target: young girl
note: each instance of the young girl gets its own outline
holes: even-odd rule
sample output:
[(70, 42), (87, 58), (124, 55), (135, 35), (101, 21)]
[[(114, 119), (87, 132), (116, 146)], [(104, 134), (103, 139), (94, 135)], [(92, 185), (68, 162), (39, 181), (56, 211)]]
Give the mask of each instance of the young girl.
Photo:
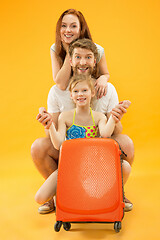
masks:
[[(103, 113), (99, 112), (92, 111), (91, 106), (90, 108), (92, 98), (95, 96), (94, 83), (93, 79), (91, 77), (83, 75), (78, 75), (72, 77), (69, 88), (71, 93), (71, 97), (75, 104), (76, 108), (72, 110), (61, 113), (59, 117), (58, 124), (58, 131), (52, 122), (49, 129), (51, 140), (55, 148), (59, 150), (61, 145), (66, 139), (87, 138), (91, 138), (96, 137), (99, 135), (104, 138), (111, 137), (114, 130), (115, 124), (115, 120), (113, 115), (109, 116), (108, 122), (106, 117)], [(58, 171), (54, 171), (48, 178), (38, 191), (36, 194), (35, 199), (37, 202), (41, 204), (49, 200), (56, 194), (57, 176)], [(129, 176), (131, 169), (130, 165), (127, 161), (123, 160), (123, 179), (125, 184)], [(121, 103), (123, 107), (127, 109), (130, 105), (130, 101), (126, 100)]]
[[(74, 40), (80, 38), (80, 39), (85, 38), (92, 39), (88, 26), (84, 17), (81, 12), (74, 9), (69, 9), (63, 12), (58, 21), (56, 27), (56, 39), (55, 44), (52, 45), (50, 50), (51, 56), (52, 68), (53, 78), (56, 84), (61, 90), (65, 90), (69, 83), (70, 78), (72, 74), (71, 70), (71, 66), (69, 62), (69, 58), (68, 49), (70, 43)], [(107, 89), (107, 82), (109, 78), (109, 73), (107, 67), (106, 60), (103, 48), (97, 44), (96, 44), (98, 51), (99, 55), (99, 59), (97, 65), (98, 65), (99, 73), (100, 77), (96, 80), (95, 85), (98, 99), (104, 95), (106, 95)]]

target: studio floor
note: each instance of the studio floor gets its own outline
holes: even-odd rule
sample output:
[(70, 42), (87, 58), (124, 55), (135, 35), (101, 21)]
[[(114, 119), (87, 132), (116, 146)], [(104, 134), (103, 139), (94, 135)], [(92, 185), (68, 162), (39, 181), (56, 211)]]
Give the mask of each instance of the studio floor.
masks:
[[(156, 153), (154, 150), (154, 158), (153, 155), (153, 149), (149, 150), (146, 155), (144, 155), (145, 149), (142, 148), (141, 150), (137, 150), (131, 176), (125, 188), (126, 195), (134, 204), (134, 208), (132, 212), (126, 213), (122, 222), (122, 230), (117, 234), (113, 229), (113, 224), (72, 224), (71, 230), (67, 233), (62, 227), (59, 233), (54, 231), (55, 213), (51, 213), (46, 215), (41, 215), (37, 213), (38, 205), (34, 200), (34, 196), (36, 191), (43, 181), (40, 175), (36, 170), (29, 154), (20, 153), (11, 155), (5, 155), (3, 158), (0, 174), (1, 181), (0, 182), (1, 195), (0, 200), (0, 239), (5, 240), (30, 240), (35, 239), (42, 240), (61, 239), (65, 240), (94, 239), (123, 239), (136, 240), (151, 239), (156, 240), (160, 239), (159, 222), (159, 216), (160, 212), (159, 201), (160, 196), (159, 189), (160, 177), (158, 149)], [(153, 162), (152, 164), (151, 158), (153, 158)]]

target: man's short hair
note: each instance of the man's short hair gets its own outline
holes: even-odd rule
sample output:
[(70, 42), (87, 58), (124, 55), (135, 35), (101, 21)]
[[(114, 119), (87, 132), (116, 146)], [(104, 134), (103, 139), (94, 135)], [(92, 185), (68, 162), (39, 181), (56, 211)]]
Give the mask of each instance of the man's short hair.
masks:
[(85, 49), (90, 50), (92, 51), (96, 60), (97, 63), (98, 61), (99, 56), (98, 51), (96, 45), (89, 39), (84, 38), (82, 39), (78, 39), (73, 41), (69, 46), (69, 53), (71, 57), (72, 57), (74, 49), (77, 48), (81, 48)]

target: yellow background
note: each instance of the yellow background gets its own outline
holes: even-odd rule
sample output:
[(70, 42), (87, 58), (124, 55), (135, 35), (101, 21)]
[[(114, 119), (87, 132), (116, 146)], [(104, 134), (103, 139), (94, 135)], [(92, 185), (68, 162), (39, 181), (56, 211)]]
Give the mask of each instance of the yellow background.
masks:
[[(90, 0), (72, 1), (55, 1), (51, 0), (43, 1), (30, 0), (26, 1), (7, 0), (0, 3), (0, 27), (1, 31), (0, 46), (1, 116), (0, 120), (1, 132), (0, 144), (1, 148), (0, 156), (1, 162), (0, 174), (1, 182), (0, 210), (1, 216), (1, 233), (2, 239), (34, 239), (37, 235), (39, 239), (52, 239), (54, 234), (51, 226), (55, 219), (54, 214), (43, 217), (37, 214), (37, 206), (34, 201), (34, 195), (43, 180), (33, 165), (30, 155), (30, 146), (35, 139), (44, 135), (43, 127), (35, 120), (39, 106), (46, 106), (47, 96), (50, 88), (53, 84), (51, 69), (50, 48), (55, 38), (55, 28), (57, 20), (62, 12), (69, 8), (75, 8), (83, 13), (89, 26), (94, 41), (104, 47), (110, 76), (110, 82), (116, 87), (120, 100), (130, 99), (132, 103), (128, 112), (122, 121), (125, 132), (133, 139), (135, 146), (135, 161), (130, 179), (126, 187), (127, 192), (134, 204), (134, 211), (125, 217), (124, 221), (125, 229), (120, 233), (121, 239), (138, 239), (149, 238), (156, 239), (160, 238), (158, 231), (159, 227), (159, 187), (160, 175), (159, 140), (160, 130), (159, 126), (160, 118), (160, 72), (159, 68), (160, 58), (160, 33), (159, 29), (160, 23), (160, 0), (140, 0), (130, 1), (124, 0), (118, 1), (100, 0), (95, 2)], [(91, 230), (80, 237), (80, 231), (73, 236), (85, 239), (92, 238)], [(72, 238), (68, 233), (63, 232), (63, 238), (60, 234), (58, 239)], [(102, 227), (102, 232), (98, 230), (100, 237), (105, 239), (108, 235), (102, 234), (105, 228)], [(6, 224), (9, 224), (10, 234), (5, 233)], [(111, 230), (107, 233), (114, 239), (114, 235)], [(140, 228), (144, 220), (145, 227)], [(127, 225), (129, 221), (129, 231)], [(132, 225), (136, 230), (132, 230)]]

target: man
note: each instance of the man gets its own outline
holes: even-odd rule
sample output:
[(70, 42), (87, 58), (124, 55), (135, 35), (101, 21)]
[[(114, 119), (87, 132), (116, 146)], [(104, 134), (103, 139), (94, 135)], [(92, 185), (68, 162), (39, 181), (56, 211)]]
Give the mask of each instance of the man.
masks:
[[(134, 155), (134, 149), (132, 140), (126, 135), (121, 135), (122, 127), (120, 121), (118, 122), (126, 111), (118, 102), (118, 98), (117, 93), (114, 87), (111, 83), (108, 83), (107, 88), (107, 94), (101, 98), (97, 99), (93, 102), (93, 109), (96, 111), (100, 111), (104, 113), (108, 116), (112, 113), (114, 117), (117, 122), (112, 138), (119, 142), (122, 149), (127, 155), (122, 157), (127, 160), (131, 166)], [(73, 74), (87, 74), (92, 75), (95, 79), (98, 75), (96, 61), (98, 58), (98, 54), (96, 46), (91, 40), (87, 39), (80, 39), (73, 42), (69, 47), (70, 61), (71, 67), (72, 65)], [(47, 130), (46, 131), (47, 137), (38, 139), (33, 143), (31, 150), (32, 157), (35, 164), (37, 168), (41, 174), (45, 179), (48, 178), (51, 173), (57, 170), (58, 152), (53, 146), (49, 137)], [(55, 84), (49, 92), (47, 104), (48, 104), (48, 111), (51, 115), (56, 127), (57, 125), (58, 117), (61, 112), (69, 110), (74, 108), (74, 105), (70, 97), (70, 93), (68, 89), (64, 91), (59, 89)], [(46, 114), (45, 116), (46, 109), (40, 108), (39, 112), (38, 119), (46, 128), (46, 129), (50, 126), (50, 122)], [(39, 213), (43, 213), (42, 214), (50, 212), (54, 210), (54, 202), (55, 201), (51, 200), (39, 207)], [(125, 197), (125, 211), (129, 211), (132, 210), (133, 204)]]

